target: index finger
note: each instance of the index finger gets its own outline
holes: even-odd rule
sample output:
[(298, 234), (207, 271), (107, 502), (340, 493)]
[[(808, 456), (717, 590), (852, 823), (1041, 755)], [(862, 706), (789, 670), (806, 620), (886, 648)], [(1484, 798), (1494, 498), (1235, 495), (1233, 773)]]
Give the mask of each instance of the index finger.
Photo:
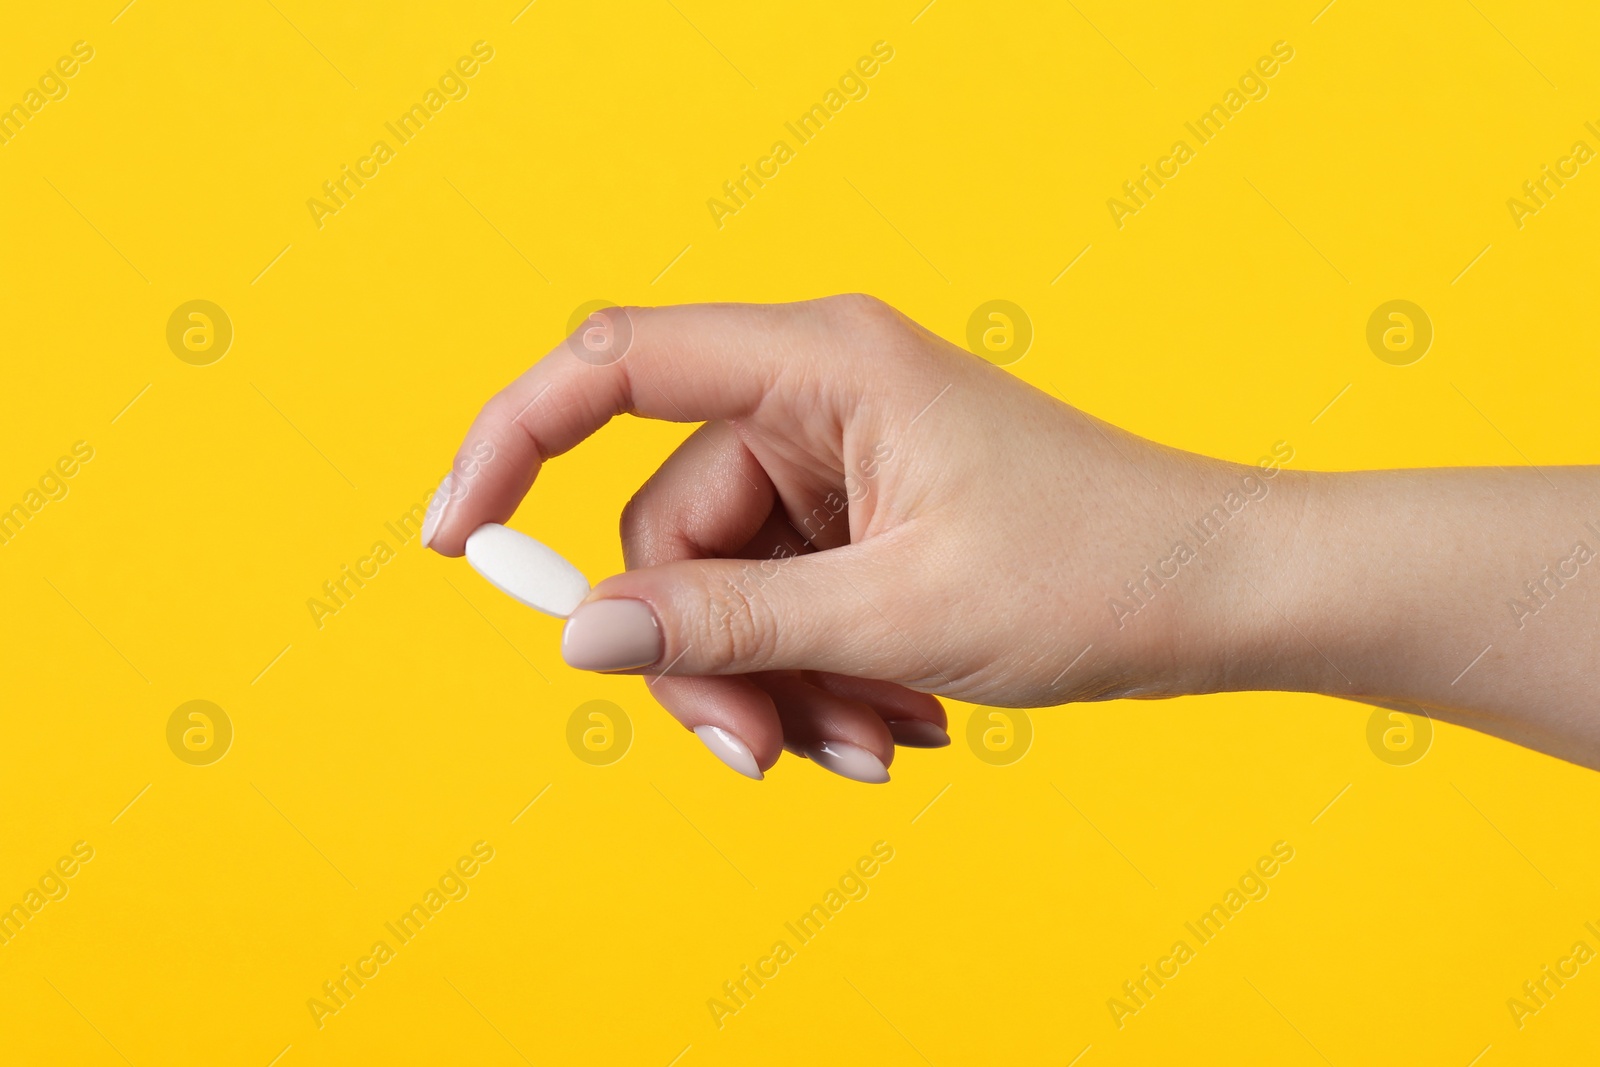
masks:
[(645, 308), (610, 308), (592, 314), (579, 330), (488, 401), (477, 416), (429, 508), (422, 543), (446, 555), (461, 556), (467, 535), (484, 522), (504, 522), (514, 513), (545, 461), (576, 446), (616, 415), (626, 413), (670, 421), (691, 422), (748, 417), (795, 364), (790, 357), (819, 336), (817, 303), (777, 305), (706, 304)]

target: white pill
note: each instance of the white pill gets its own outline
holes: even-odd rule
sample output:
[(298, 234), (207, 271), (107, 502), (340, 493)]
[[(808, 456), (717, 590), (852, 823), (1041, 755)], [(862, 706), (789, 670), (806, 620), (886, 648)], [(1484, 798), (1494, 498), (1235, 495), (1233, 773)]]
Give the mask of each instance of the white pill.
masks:
[(590, 592), (590, 586), (583, 574), (565, 558), (535, 539), (499, 524), (490, 523), (478, 527), (467, 538), (465, 548), (466, 557), (471, 566), (492, 585), (515, 600), (544, 613), (563, 618), (569, 616)]

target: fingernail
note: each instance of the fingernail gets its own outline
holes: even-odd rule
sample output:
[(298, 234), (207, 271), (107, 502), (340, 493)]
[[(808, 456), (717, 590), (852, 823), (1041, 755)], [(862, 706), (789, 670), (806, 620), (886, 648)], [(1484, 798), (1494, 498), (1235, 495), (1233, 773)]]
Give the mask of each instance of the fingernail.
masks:
[(890, 720), (886, 724), (896, 744), (905, 747), (932, 749), (945, 747), (950, 744), (950, 738), (947, 732), (931, 722), (920, 720)]
[(866, 749), (849, 743), (837, 741), (827, 741), (809, 747), (806, 751), (807, 756), (822, 767), (836, 774), (858, 782), (881, 784), (889, 781), (888, 771), (880, 760)]
[(447, 508), (454, 486), (454, 472), (452, 471), (443, 478), (429, 502), (421, 534), (421, 543), (423, 547), (429, 547)]
[(694, 733), (716, 757), (738, 773), (758, 781), (764, 778), (750, 749), (738, 738), (724, 729), (710, 725), (702, 725), (694, 728)]
[(573, 668), (592, 671), (618, 671), (648, 666), (661, 658), (663, 647), (663, 638), (653, 612), (645, 602), (632, 599), (614, 598), (594, 601), (581, 605), (568, 619), (563, 633), (562, 654), (566, 663)]

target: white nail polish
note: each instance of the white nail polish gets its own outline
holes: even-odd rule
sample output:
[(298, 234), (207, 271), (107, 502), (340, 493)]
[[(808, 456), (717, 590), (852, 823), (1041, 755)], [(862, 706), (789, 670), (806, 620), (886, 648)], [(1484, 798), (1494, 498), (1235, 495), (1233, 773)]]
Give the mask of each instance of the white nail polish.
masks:
[(421, 534), (421, 543), (423, 547), (429, 547), (441, 521), (453, 490), (455, 476), (453, 470), (443, 478), (429, 502)]
[(702, 725), (694, 728), (694, 733), (716, 757), (738, 773), (755, 780), (762, 780), (764, 776), (749, 748), (730, 732), (712, 725)]
[(465, 550), (468, 563), (493, 586), (524, 605), (560, 618), (570, 616), (590, 592), (589, 582), (576, 567), (549, 547), (526, 535), (499, 524), (489, 523), (478, 527), (467, 537)]
[(889, 782), (889, 772), (877, 757), (865, 749), (849, 743), (838, 741), (827, 741), (809, 747), (806, 751), (807, 756), (822, 767), (834, 773), (855, 781), (873, 784)]

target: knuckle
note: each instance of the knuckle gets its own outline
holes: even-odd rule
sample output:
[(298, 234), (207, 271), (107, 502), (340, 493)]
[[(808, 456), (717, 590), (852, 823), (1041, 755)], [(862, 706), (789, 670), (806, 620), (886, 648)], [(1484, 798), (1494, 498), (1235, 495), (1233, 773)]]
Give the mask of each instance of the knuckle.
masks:
[(624, 555), (625, 566), (634, 566), (644, 539), (646, 524), (641, 514), (640, 498), (637, 494), (624, 505), (619, 520), (619, 535)]
[(900, 323), (899, 313), (883, 300), (871, 295), (857, 292), (837, 295), (823, 298), (823, 302), (831, 314), (844, 323), (852, 325), (889, 326)]
[(776, 645), (777, 632), (770, 606), (758, 588), (728, 580), (710, 591), (705, 622), (706, 660), (714, 669), (747, 671), (760, 669), (772, 660)]
[(516, 410), (515, 405), (518, 385), (515, 381), (496, 391), (483, 405), (479, 414), (479, 419), (493, 425), (503, 425), (509, 421)]
[(619, 532), (626, 565), (629, 569), (661, 562), (669, 556), (661, 531), (663, 526), (658, 508), (644, 489), (632, 496), (623, 508), (619, 521)]
[(512, 429), (520, 410), (510, 386), (494, 394), (481, 408), (472, 426), (472, 435), (491, 441), (503, 440)]
[(648, 521), (646, 513), (647, 506), (641, 493), (636, 493), (626, 503), (622, 509), (619, 521), (619, 531), (621, 539), (625, 546), (640, 541), (648, 528)]
[(828, 327), (853, 348), (866, 348), (873, 352), (878, 366), (901, 369), (914, 366), (924, 358), (922, 338), (918, 327), (899, 311), (876, 297), (858, 292), (824, 298), (825, 311), (823, 317)]

